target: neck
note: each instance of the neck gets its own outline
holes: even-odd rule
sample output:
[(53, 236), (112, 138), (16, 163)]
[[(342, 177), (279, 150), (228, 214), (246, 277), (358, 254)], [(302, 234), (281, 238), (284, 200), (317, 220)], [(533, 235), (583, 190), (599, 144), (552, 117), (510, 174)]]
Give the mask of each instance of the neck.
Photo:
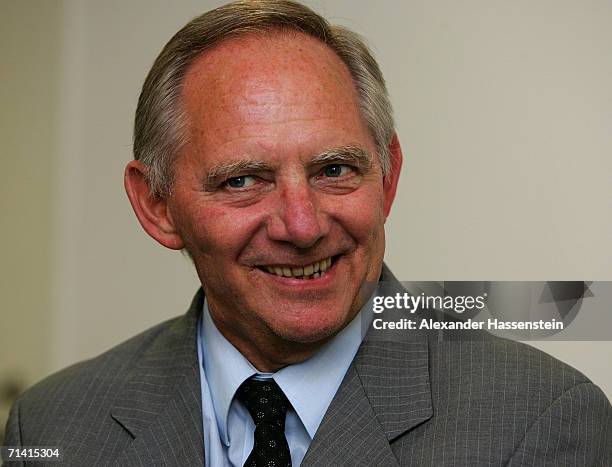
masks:
[(334, 336), (330, 336), (317, 342), (305, 343), (285, 340), (270, 333), (263, 333), (259, 335), (249, 336), (249, 338), (235, 332), (235, 330), (216, 321), (214, 317), (212, 318), (220, 332), (257, 370), (263, 373), (273, 373), (287, 366), (303, 362), (312, 356), (327, 342)]
[(332, 339), (333, 335), (314, 342), (300, 342), (288, 340), (276, 335), (265, 329), (257, 329), (253, 326), (247, 335), (242, 328), (233, 326), (225, 320), (218, 317), (208, 304), (211, 318), (218, 330), (260, 373), (273, 373), (287, 366), (303, 362), (312, 356), (327, 342)]

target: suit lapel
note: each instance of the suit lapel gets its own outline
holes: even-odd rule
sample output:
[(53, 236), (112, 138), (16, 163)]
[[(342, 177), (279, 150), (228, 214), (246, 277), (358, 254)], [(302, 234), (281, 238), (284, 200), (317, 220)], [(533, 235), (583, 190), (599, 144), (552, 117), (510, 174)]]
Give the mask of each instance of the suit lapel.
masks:
[[(425, 331), (417, 330), (379, 330), (372, 328), (366, 335), (356, 362), (357, 368), (369, 399), (385, 432), (387, 439), (391, 442), (408, 430), (431, 418), (433, 413), (429, 371), (429, 350), (428, 337)], [(379, 286), (379, 295), (394, 296), (407, 292), (387, 267), (384, 263)], [(398, 322), (407, 316), (406, 310), (386, 310), (381, 317), (388, 322)]]
[[(380, 465), (397, 466), (398, 462), (389, 444), (407, 431), (430, 419), (433, 413), (429, 375), (428, 344), (424, 333), (401, 331), (400, 335), (387, 331), (379, 332), (370, 329), (327, 412), (304, 459), (303, 466), (328, 465)], [(388, 295), (404, 289), (385, 266), (381, 278), (382, 294)]]
[(387, 441), (391, 442), (409, 430), (429, 419), (433, 415), (428, 363), (428, 346), (426, 341), (418, 341), (402, 343), (370, 340), (363, 343), (355, 365), (365, 392)]
[(204, 459), (200, 382), (196, 344), (196, 329), (198, 317), (202, 308), (203, 294), (201, 289), (194, 299), (188, 313), (169, 326), (163, 326), (161, 331), (153, 337), (150, 345), (140, 357), (132, 376), (119, 395), (111, 415), (135, 440), (114, 462), (118, 465), (203, 465)]

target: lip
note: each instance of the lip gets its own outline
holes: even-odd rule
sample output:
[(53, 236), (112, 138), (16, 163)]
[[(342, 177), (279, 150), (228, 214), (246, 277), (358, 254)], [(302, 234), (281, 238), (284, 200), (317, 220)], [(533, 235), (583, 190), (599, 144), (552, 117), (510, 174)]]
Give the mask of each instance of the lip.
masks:
[(317, 278), (309, 279), (299, 279), (291, 277), (282, 277), (275, 274), (269, 273), (257, 268), (254, 269), (266, 280), (270, 281), (275, 285), (290, 289), (294, 291), (303, 291), (318, 290), (326, 288), (335, 280), (339, 264), (344, 260), (344, 255), (335, 257), (330, 268), (326, 271), (324, 275)]
[(331, 258), (334, 260), (340, 257), (342, 253), (338, 253), (334, 254), (330, 254), (310, 261), (302, 259), (294, 262), (290, 261), (273, 263), (273, 262), (262, 264), (256, 266), (260, 268), (273, 267), (282, 267), (296, 268), (303, 267), (325, 260), (323, 259)]

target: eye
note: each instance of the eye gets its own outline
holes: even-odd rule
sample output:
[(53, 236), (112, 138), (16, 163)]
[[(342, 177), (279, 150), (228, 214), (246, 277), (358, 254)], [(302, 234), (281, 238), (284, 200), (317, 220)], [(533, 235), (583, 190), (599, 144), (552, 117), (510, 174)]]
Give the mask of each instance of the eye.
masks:
[(241, 176), (229, 178), (225, 183), (228, 187), (235, 189), (246, 188), (252, 186), (255, 182), (255, 177), (247, 175)]
[(352, 167), (348, 165), (342, 164), (334, 164), (326, 166), (323, 170), (323, 174), (327, 177), (340, 177), (346, 175), (352, 171)]

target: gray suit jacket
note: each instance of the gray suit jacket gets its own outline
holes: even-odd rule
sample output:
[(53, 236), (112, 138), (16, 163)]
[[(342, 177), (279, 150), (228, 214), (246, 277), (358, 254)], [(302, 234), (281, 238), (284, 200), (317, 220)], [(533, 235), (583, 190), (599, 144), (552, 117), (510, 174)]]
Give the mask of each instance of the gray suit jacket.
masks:
[[(481, 334), (427, 332), (394, 334), (370, 332), (361, 346), (315, 436), (303, 462), (303, 466), (453, 466), (506, 465), (511, 466), (612, 465), (612, 408), (601, 390), (576, 370), (531, 347)], [(204, 294), (198, 292), (187, 314), (156, 326), (96, 358), (65, 369), (29, 389), (14, 405), (7, 427), (6, 446), (59, 446), (63, 454), (63, 465), (145, 465), (196, 466), (204, 463), (200, 388), (196, 344), (196, 325)], [(394, 287), (401, 287), (386, 268), (382, 278)]]

